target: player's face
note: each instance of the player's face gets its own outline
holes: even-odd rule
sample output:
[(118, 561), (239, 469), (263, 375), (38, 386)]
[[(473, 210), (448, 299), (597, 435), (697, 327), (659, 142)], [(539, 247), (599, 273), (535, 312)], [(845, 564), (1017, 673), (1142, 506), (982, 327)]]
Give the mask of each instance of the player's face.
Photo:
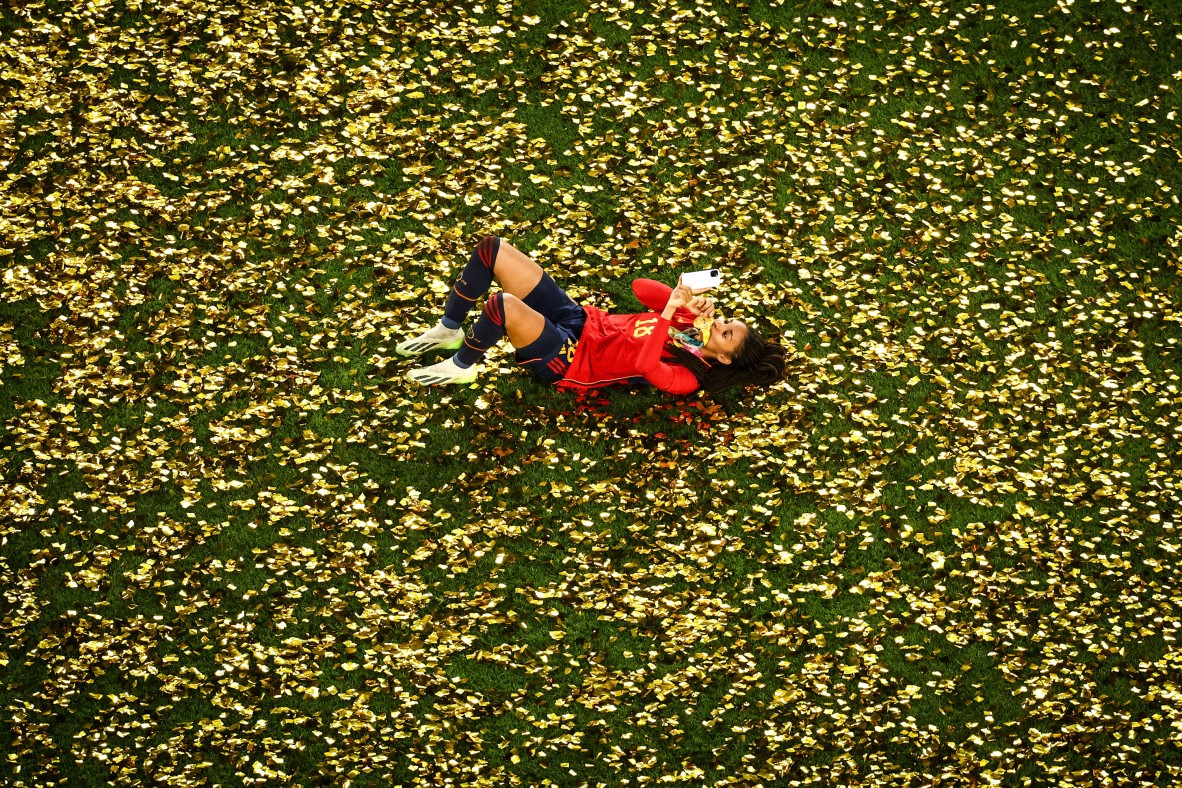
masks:
[(724, 363), (730, 363), (737, 354), (747, 337), (748, 327), (740, 321), (718, 318), (714, 322), (710, 335), (709, 341), (703, 349), (704, 355), (718, 360)]

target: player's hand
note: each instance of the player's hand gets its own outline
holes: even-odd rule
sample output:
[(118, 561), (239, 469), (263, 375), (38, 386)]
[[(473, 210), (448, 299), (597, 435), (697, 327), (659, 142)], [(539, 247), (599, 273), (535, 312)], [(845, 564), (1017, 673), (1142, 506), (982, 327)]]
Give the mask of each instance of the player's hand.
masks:
[[(662, 315), (666, 319), (671, 319), (674, 312), (679, 309), (685, 307), (694, 302), (696, 297), (701, 293), (706, 292), (707, 288), (695, 290), (685, 285), (679, 280), (678, 284), (671, 292), (667, 303)], [(708, 301), (708, 299), (697, 299), (700, 301)]]
[(695, 296), (686, 304), (685, 308), (693, 314), (699, 316), (713, 317), (715, 312), (715, 306), (713, 300), (700, 296)]
[(686, 286), (680, 282), (672, 289), (666, 307), (666, 312), (670, 312), (685, 307), (694, 299), (695, 295), (692, 289)]

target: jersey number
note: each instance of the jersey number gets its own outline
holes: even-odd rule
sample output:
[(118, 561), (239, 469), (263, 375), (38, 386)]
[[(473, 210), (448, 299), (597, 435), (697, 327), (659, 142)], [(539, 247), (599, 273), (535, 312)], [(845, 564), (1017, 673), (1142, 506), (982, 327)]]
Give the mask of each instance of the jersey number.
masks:
[(650, 335), (658, 322), (658, 318), (649, 318), (651, 319), (638, 320), (635, 324), (633, 335), (634, 338), (641, 338)]

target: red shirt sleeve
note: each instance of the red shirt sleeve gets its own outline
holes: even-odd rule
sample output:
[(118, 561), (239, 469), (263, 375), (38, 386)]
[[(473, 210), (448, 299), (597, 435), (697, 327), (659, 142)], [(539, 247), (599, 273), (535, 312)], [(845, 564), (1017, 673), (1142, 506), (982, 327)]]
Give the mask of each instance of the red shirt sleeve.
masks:
[[(696, 376), (688, 369), (681, 365), (661, 362), (661, 353), (668, 336), (668, 330), (672, 321), (659, 317), (657, 323), (642, 345), (637, 361), (637, 369), (654, 387), (673, 394), (690, 394), (700, 387)], [(668, 291), (672, 289), (661, 285)]]
[[(650, 310), (659, 313), (663, 312), (672, 291), (671, 287), (663, 283), (649, 279), (642, 278), (634, 280), (632, 286), (635, 296)], [(692, 324), (695, 317), (692, 313), (682, 307), (676, 311), (671, 322), (680, 328)]]

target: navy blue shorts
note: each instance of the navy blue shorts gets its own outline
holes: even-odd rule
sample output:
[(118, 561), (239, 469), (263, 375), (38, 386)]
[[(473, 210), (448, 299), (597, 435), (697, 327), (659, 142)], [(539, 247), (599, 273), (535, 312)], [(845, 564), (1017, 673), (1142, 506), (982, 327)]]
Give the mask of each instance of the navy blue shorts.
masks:
[(523, 299), (523, 303), (541, 314), (547, 320), (540, 337), (528, 346), (517, 350), (514, 357), (517, 363), (531, 370), (535, 377), (546, 382), (554, 383), (564, 378), (573, 360), (575, 348), (581, 336), (586, 320), (586, 312), (568, 296), (547, 273), (543, 272), (542, 278), (532, 291)]

